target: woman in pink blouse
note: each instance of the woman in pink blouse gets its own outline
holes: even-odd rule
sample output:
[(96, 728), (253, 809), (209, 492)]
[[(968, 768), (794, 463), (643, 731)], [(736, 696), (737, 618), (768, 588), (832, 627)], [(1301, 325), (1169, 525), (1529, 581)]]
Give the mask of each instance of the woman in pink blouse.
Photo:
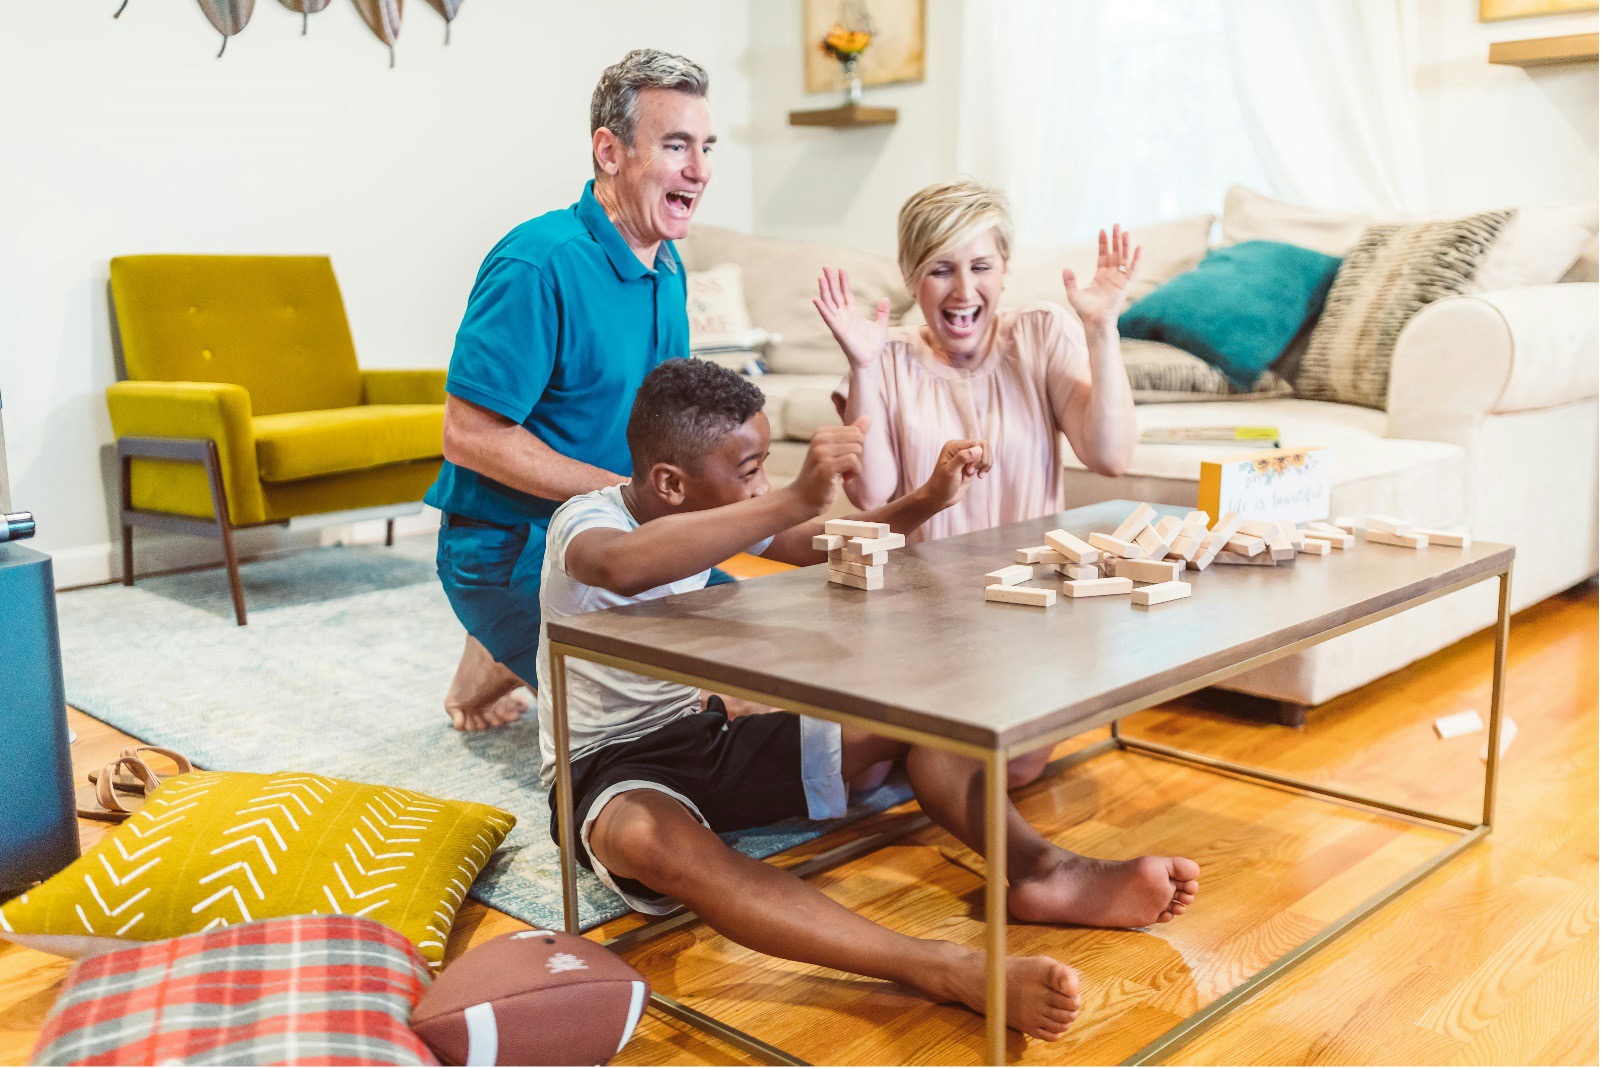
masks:
[[(912, 538), (939, 538), (1054, 513), (1063, 509), (1060, 432), (1087, 469), (1114, 477), (1128, 466), (1138, 435), (1134, 404), (1120, 354), (1116, 320), (1140, 254), (1120, 227), (1099, 235), (1098, 267), (1089, 285), (1081, 286), (1071, 270), (1063, 271), (1066, 294), (1074, 314), (1049, 302), (1000, 308), (1012, 237), (1006, 201), (1000, 192), (966, 179), (930, 186), (909, 198), (898, 215), (898, 260), (906, 283), (924, 315), (925, 325), (889, 328), (889, 302), (881, 301), (872, 320), (856, 309), (846, 272), (825, 267), (815, 305), (846, 355), (851, 367), (834, 397), (844, 423), (870, 415), (861, 476), (846, 485), (846, 494), (858, 509), (871, 509), (920, 484), (945, 442), (957, 438), (986, 439), (990, 447), (984, 474), (961, 501), (926, 523)], [(1011, 762), (1010, 781), (1018, 784), (1037, 778), (1048, 756), (1044, 751)]]

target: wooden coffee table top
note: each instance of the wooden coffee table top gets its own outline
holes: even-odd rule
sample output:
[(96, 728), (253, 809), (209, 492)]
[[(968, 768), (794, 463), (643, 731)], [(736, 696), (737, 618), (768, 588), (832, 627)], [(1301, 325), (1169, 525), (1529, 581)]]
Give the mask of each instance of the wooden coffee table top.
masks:
[[(1107, 710), (1439, 590), (1504, 571), (1514, 561), (1513, 547), (1478, 542), (1463, 550), (1436, 546), (1417, 550), (1358, 541), (1354, 548), (1277, 567), (1217, 565), (1182, 577), (1194, 587), (1190, 598), (1151, 607), (1136, 607), (1128, 596), (1060, 600), (1048, 609), (984, 601), (985, 573), (1014, 562), (1015, 549), (1042, 544), (1045, 531), (1060, 527), (1078, 535), (1111, 530), (1137, 506), (1133, 501), (1110, 502), (891, 552), (882, 591), (869, 592), (828, 584), (823, 564), (549, 624), (553, 641), (750, 690), (990, 748), (1016, 744), (1048, 732), (1095, 727)], [(1057, 587), (1058, 580), (1038, 579), (1028, 585)]]

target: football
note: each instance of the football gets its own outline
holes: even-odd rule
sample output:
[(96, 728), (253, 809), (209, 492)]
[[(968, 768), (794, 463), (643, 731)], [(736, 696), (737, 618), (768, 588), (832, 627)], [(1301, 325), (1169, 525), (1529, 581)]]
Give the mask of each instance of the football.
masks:
[(472, 949), (450, 964), (427, 990), (413, 1014), (411, 1026), (444, 1064), (468, 1066), (515, 1065), (605, 1065), (629, 1040), (646, 1006), (651, 989), (643, 976), (606, 947), (579, 936), (537, 929), (498, 937)]

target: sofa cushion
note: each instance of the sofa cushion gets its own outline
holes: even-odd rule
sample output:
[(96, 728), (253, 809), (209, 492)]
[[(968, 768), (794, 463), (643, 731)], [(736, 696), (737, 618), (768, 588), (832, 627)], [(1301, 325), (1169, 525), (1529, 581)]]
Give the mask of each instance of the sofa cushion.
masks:
[(283, 482), (343, 472), (365, 470), (383, 465), (442, 456), (443, 405), (371, 405), (258, 417), (252, 420), (261, 480), (269, 482)]
[(687, 307), (690, 335), (690, 355), (710, 361), (739, 372), (761, 362), (772, 337), (767, 331), (753, 327), (748, 310), (740, 264), (724, 263), (699, 272), (687, 270)]
[(1206, 399), (1222, 401), (1249, 401), (1293, 395), (1292, 384), (1272, 369), (1261, 373), (1248, 390), (1238, 391), (1220, 370), (1193, 354), (1163, 342), (1134, 339), (1121, 339), (1121, 353), (1134, 399), (1137, 404), (1192, 402)]
[[(1355, 406), (1297, 399), (1279, 399), (1243, 404), (1212, 402), (1138, 406), (1137, 415), (1141, 429), (1249, 424), (1278, 427), (1283, 447), (1325, 446), (1333, 450), (1333, 513), (1405, 515), (1421, 526), (1452, 526), (1466, 522), (1466, 459), (1462, 448), (1444, 443), (1385, 437), (1387, 414)], [(1119, 497), (1195, 508), (1200, 462), (1239, 455), (1245, 451), (1236, 444), (1139, 444), (1126, 474), (1111, 478), (1090, 473), (1065, 445), (1065, 502), (1067, 509)]]
[(1342, 260), (1310, 249), (1280, 242), (1250, 241), (1209, 251), (1197, 268), (1184, 272), (1137, 301), (1119, 319), (1119, 332), (1126, 337), (1167, 342), (1200, 357), (1221, 371), (1235, 388), (1246, 391), (1278, 359), (1303, 328), (1318, 314)]
[(1385, 409), (1392, 357), (1399, 336), (1410, 319), (1432, 302), (1464, 293), (1489, 248), (1514, 213), (1507, 209), (1444, 222), (1381, 224), (1370, 227), (1343, 261), (1312, 336), (1294, 385), (1299, 396)]
[(793, 374), (771, 373), (751, 379), (765, 395), (765, 410), (770, 422), (771, 443), (785, 440), (808, 441), (819, 427), (841, 423), (830, 395), (842, 380), (842, 374)]
[(848, 272), (858, 303), (869, 310), (881, 299), (889, 300), (894, 321), (912, 304), (893, 258), (842, 245), (821, 244), (756, 236), (721, 227), (697, 225), (678, 247), (688, 268), (699, 271), (727, 263), (740, 265), (748, 309), (753, 326), (781, 336), (768, 350), (765, 362), (771, 372), (790, 374), (844, 373), (847, 365), (843, 354), (813, 306), (823, 266), (842, 267)]
[[(1597, 239), (1600, 226), (1597, 202), (1582, 202), (1564, 205), (1520, 207), (1498, 237), (1469, 284), (1467, 292), (1486, 292), (1565, 281), (1586, 281), (1589, 269), (1596, 281)], [(1254, 240), (1282, 241), (1338, 256), (1346, 255), (1370, 224), (1412, 221), (1401, 213), (1365, 213), (1320, 209), (1284, 202), (1238, 185), (1227, 190), (1221, 231), (1224, 245)]]

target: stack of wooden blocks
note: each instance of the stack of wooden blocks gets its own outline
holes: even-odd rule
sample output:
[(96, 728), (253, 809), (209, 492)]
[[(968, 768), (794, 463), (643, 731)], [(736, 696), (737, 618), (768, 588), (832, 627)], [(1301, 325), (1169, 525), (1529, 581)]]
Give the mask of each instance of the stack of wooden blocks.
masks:
[(828, 552), (828, 582), (869, 591), (882, 590), (884, 583), (884, 567), (890, 551), (905, 547), (905, 536), (892, 533), (888, 524), (851, 520), (832, 520), (825, 523), (825, 533), (813, 539), (813, 548)]

